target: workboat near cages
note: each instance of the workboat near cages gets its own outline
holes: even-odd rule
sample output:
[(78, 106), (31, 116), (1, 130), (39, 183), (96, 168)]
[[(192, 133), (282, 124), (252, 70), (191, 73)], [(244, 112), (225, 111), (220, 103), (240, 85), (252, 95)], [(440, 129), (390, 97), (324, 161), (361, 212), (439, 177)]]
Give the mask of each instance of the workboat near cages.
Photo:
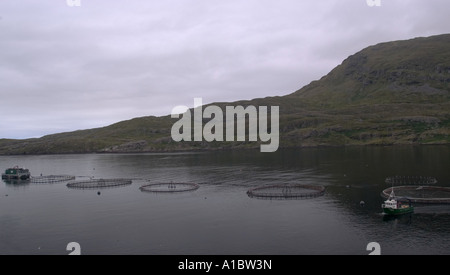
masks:
[(2, 179), (5, 180), (29, 180), (31, 175), (28, 169), (20, 168), (17, 166), (13, 167), (15, 168), (10, 168), (5, 171), (6, 172), (2, 174)]
[(383, 212), (388, 215), (398, 216), (399, 215), (409, 214), (414, 212), (414, 208), (411, 204), (411, 202), (409, 199), (409, 204), (404, 204), (398, 200), (397, 199), (394, 192), (392, 187), (392, 191), (388, 199), (382, 205)]

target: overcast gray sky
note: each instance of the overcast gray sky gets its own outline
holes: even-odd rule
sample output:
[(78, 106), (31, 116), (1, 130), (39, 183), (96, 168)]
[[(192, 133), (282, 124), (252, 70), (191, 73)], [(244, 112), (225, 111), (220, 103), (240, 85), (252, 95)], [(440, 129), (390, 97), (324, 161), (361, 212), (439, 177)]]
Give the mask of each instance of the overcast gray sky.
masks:
[(122, 120), (151, 115), (168, 115), (176, 105), (193, 106), (193, 97), (202, 97), (204, 103), (238, 100), (289, 94), (326, 74), (346, 58), (368, 46), (387, 41), (450, 33), (450, 0), (381, 0), (381, 7), (368, 7), (366, 0), (106, 0), (81, 0), (80, 7), (69, 7), (66, 0), (0, 0), (0, 138), (19, 138), (38, 137), (46, 134), (105, 126)]

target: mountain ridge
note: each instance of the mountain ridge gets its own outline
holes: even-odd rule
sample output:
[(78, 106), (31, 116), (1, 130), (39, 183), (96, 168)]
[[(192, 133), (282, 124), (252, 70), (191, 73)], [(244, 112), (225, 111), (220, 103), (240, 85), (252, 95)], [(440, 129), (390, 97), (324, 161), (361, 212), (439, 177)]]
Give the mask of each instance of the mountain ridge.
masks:
[[(364, 49), (350, 56), (325, 76), (286, 96), (269, 97), (229, 103), (214, 103), (209, 105), (228, 106), (244, 105), (265, 106), (280, 106), (280, 147), (287, 147), (418, 144), (450, 144), (450, 33), (431, 37), (381, 43)], [(167, 116), (157, 117), (149, 116), (119, 122), (106, 127), (49, 135), (37, 139), (15, 140), (0, 139), (0, 154), (40, 154), (112, 152), (164, 152), (194, 150), (211, 150), (259, 148), (259, 144), (247, 142), (186, 142), (176, 143), (171, 140), (170, 131), (175, 120)]]

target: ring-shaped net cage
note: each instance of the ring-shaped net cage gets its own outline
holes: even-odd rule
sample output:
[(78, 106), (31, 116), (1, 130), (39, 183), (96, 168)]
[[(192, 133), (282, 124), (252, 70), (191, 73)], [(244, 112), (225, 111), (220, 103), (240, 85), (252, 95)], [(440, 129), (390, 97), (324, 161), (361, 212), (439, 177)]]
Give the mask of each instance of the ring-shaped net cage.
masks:
[(427, 176), (394, 176), (386, 178), (386, 183), (387, 183), (394, 186), (403, 185), (409, 186), (412, 185), (418, 185), (422, 186), (427, 185), (433, 185), (437, 183), (438, 182), (436, 178)]
[(274, 200), (292, 200), (299, 199), (316, 198), (325, 195), (325, 187), (318, 185), (305, 185), (299, 184), (297, 185), (279, 185), (265, 186), (252, 189), (248, 190), (247, 195), (251, 198), (263, 199)]
[(385, 189), (381, 194), (382, 198), (388, 199), (393, 189), (397, 200), (402, 202), (406, 202), (410, 201), (415, 203), (432, 204), (450, 204), (450, 187), (428, 186), (398, 186)]
[(33, 177), (30, 179), (31, 183), (40, 184), (46, 184), (59, 183), (66, 182), (70, 181), (75, 180), (75, 176), (65, 175), (49, 175), (47, 176)]
[(201, 187), (197, 184), (193, 183), (175, 183), (171, 182), (173, 183), (158, 183), (141, 186), (140, 189), (142, 192), (153, 193), (173, 193), (190, 192), (195, 191)]
[(132, 184), (132, 180), (128, 179), (91, 179), (93, 180), (79, 181), (75, 181), (67, 184), (68, 189), (69, 188), (76, 189), (95, 189), (110, 188), (127, 186)]

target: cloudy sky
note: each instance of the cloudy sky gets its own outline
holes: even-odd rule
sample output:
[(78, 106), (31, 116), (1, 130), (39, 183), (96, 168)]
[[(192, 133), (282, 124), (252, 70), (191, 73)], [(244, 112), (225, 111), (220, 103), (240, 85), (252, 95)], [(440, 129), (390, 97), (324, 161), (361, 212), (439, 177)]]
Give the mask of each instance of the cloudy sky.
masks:
[(366, 0), (102, 0), (80, 0), (81, 7), (70, 7), (65, 0), (0, 0), (0, 138), (29, 138), (60, 132), (106, 126), (116, 122), (142, 116), (170, 114), (173, 107), (180, 105), (193, 106), (194, 97), (202, 97), (204, 103), (239, 100), (278, 95), (286, 95), (323, 76), (349, 56), (366, 47), (377, 43), (446, 33), (450, 33), (450, 0), (381, 0), (381, 7), (369, 7)]

